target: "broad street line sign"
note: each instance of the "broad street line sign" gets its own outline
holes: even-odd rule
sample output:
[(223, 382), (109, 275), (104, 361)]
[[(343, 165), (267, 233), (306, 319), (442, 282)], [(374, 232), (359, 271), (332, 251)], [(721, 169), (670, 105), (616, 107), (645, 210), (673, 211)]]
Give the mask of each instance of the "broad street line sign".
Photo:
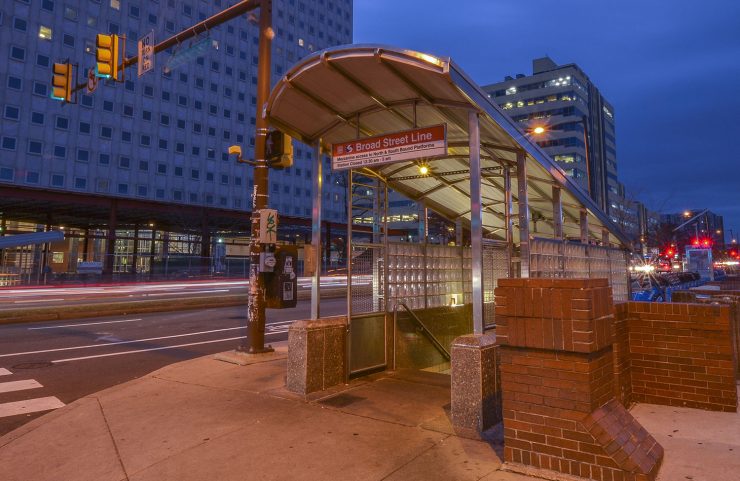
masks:
[(446, 124), (437, 125), (356, 140), (332, 145), (332, 170), (344, 170), (409, 160), (447, 156)]
[(145, 73), (153, 69), (155, 61), (154, 48), (155, 44), (154, 35), (154, 31), (152, 30), (138, 41), (138, 55), (139, 59), (138, 66), (138, 76), (140, 77)]

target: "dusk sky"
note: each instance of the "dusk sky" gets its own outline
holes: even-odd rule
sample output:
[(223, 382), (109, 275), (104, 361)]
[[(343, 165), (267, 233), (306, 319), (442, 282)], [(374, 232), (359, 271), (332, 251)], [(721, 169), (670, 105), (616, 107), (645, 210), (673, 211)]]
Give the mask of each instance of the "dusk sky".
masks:
[(354, 5), (354, 39), (356, 43), (382, 43), (450, 57), (480, 85), (502, 81), (505, 75), (532, 74), (531, 59), (549, 55), (557, 64), (578, 63), (616, 110), (618, 176), (632, 194), (651, 208), (665, 212), (707, 207), (725, 217), (725, 230), (733, 229), (737, 238), (740, 225), (740, 9), (738, 0), (605, 1), (575, 0), (521, 2), (514, 0), (405, 1), (401, 0), (355, 0)]

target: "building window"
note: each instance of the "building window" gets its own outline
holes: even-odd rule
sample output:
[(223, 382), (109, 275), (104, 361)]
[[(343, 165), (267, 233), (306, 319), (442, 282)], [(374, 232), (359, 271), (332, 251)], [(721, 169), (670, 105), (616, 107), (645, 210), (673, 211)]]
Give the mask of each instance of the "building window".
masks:
[(14, 173), (13, 169), (4, 167), (0, 167), (0, 180), (5, 181), (13, 181), (14, 179)]
[(76, 177), (75, 180), (75, 188), (78, 189), (86, 189), (86, 187), (87, 179), (80, 177)]
[(66, 147), (58, 145), (54, 145), (54, 156), (62, 159), (66, 158)]
[(38, 172), (34, 171), (27, 171), (26, 176), (26, 183), (33, 184), (38, 184), (40, 176)]
[(16, 46), (11, 46), (10, 51), (10, 57), (13, 59), (20, 61), (25, 61), (25, 57), (26, 53), (24, 48)]
[(65, 117), (60, 116), (56, 116), (56, 128), (62, 130), (68, 130), (69, 123), (69, 119)]
[(138, 185), (137, 188), (137, 195), (143, 197), (147, 196), (148, 194), (148, 189), (146, 185)]
[(183, 197), (183, 192), (178, 190), (174, 190), (176, 191), (173, 191), (173, 200), (178, 201), (182, 201)]
[(140, 160), (139, 163), (139, 170), (142, 171), (148, 171), (149, 169), (149, 165), (148, 161), (144, 160)]
[(79, 133), (84, 134), (88, 134), (88, 136), (91, 132), (91, 124), (87, 122), (80, 122), (79, 125)]
[(119, 167), (125, 169), (129, 169), (130, 167), (130, 158), (125, 156), (121, 156), (119, 159)]
[(144, 135), (143, 133), (140, 137), (140, 144), (147, 147), (151, 145), (151, 137), (148, 135)]
[(88, 162), (89, 160), (89, 156), (90, 154), (88, 150), (84, 149), (78, 149), (77, 152), (77, 160), (81, 162)]
[(42, 25), (40, 25), (38, 33), (38, 37), (41, 39), (46, 40), (52, 40), (52, 29), (46, 26)]
[(39, 141), (34, 140), (30, 140), (29, 139), (27, 152), (30, 154), (40, 155), (42, 152), (43, 146), (41, 142)]
[(80, 104), (83, 106), (91, 108), (91, 107), (93, 107), (94, 100), (93, 102), (93, 97), (89, 95), (83, 95), (79, 97), (80, 99)]
[(33, 88), (34, 94), (44, 97), (46, 97), (48, 92), (46, 83), (36, 82), (34, 82)]
[(123, 183), (119, 183), (117, 189), (118, 194), (124, 194), (122, 195), (128, 194), (128, 184)]
[(9, 75), (7, 80), (7, 84), (8, 88), (15, 90), (21, 90), (22, 88), (22, 79), (12, 76)]
[(174, 171), (174, 175), (177, 177), (182, 177), (183, 175), (183, 167), (179, 166), (175, 166)]
[(27, 29), (27, 21), (23, 19), (17, 17), (13, 19), (13, 28), (20, 31), (25, 32)]
[(110, 155), (106, 153), (99, 153), (98, 163), (102, 165), (108, 165), (110, 162)]
[(31, 123), (34, 124), (39, 125), (43, 125), (44, 123), (44, 114), (40, 112), (32, 112), (31, 115)]
[(191, 203), (197, 203), (198, 201), (198, 194), (196, 193), (190, 193), (189, 195), (189, 199)]
[(197, 169), (192, 169), (191, 172), (191, 178), (194, 180), (198, 180), (200, 175), (200, 171)]
[(20, 116), (20, 110), (17, 106), (6, 105), (4, 111), (4, 116), (6, 119), (15, 120), (19, 120)]
[(36, 63), (38, 66), (45, 67), (45, 68), (50, 66), (50, 59), (47, 55), (37, 54)]
[(161, 163), (157, 164), (157, 173), (159, 174), (163, 174), (163, 175), (167, 174), (167, 164), (166, 164)]
[(42, 9), (49, 11), (53, 11), (54, 9), (54, 4), (53, 0), (42, 0)]
[(99, 192), (104, 193), (108, 192), (109, 188), (109, 180), (107, 179), (97, 179), (96, 186), (96, 191)]
[(64, 176), (61, 174), (51, 174), (50, 179), (50, 185), (54, 187), (64, 187)]
[(111, 139), (112, 137), (112, 128), (107, 126), (101, 126), (100, 133), (100, 137), (106, 139)]
[(64, 33), (63, 38), (63, 42), (65, 46), (74, 47), (75, 45), (75, 40), (73, 36)]
[(10, 150), (14, 151), (16, 150), (17, 140), (15, 137), (9, 137), (6, 136), (2, 137), (2, 148), (5, 150)]

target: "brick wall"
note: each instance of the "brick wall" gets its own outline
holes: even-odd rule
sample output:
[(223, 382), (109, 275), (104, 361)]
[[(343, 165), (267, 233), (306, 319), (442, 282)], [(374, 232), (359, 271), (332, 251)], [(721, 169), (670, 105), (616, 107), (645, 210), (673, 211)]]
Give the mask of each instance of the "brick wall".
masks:
[(508, 469), (532, 474), (532, 470), (548, 470), (598, 480), (654, 480), (663, 455), (662, 448), (615, 398), (615, 362), (612, 326), (614, 319), (610, 290), (605, 279), (500, 279), (496, 290), (497, 338), (499, 346), (505, 446), (504, 457)]
[[(728, 306), (667, 303), (648, 303), (628, 302), (616, 308), (617, 346), (627, 342), (627, 349), (617, 350), (615, 361), (624, 374), (618, 378), (619, 389), (625, 389), (627, 401), (642, 402), (732, 412), (737, 411), (737, 396), (731, 322), (731, 310)], [(622, 329), (626, 323), (626, 333)]]

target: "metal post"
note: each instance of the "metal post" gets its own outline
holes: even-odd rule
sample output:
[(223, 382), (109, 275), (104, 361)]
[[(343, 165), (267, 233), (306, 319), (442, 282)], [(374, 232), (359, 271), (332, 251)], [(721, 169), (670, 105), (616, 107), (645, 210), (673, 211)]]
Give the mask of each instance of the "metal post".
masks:
[(117, 222), (117, 201), (112, 199), (110, 207), (105, 256), (104, 263), (103, 274), (108, 280), (112, 280), (114, 265)]
[(311, 320), (318, 320), (320, 317), (320, 277), (322, 252), (321, 237), (321, 213), (323, 178), (322, 149), (321, 144), (321, 139), (318, 138), (316, 148), (316, 160), (314, 176), (312, 218), (312, 246), (314, 246), (314, 252), (315, 270), (312, 277), (311, 298)]
[(563, 219), (561, 195), (561, 188), (558, 186), (553, 186), (552, 189), (553, 223), (554, 237), (557, 239), (563, 239)]
[(478, 112), (470, 111), (468, 117), (469, 139), (470, 185), (471, 219), (472, 270), (473, 326), (475, 334), (483, 334), (484, 330), (483, 309), (482, 260), (482, 215), (481, 182), (480, 137)]
[(138, 259), (139, 237), (139, 229), (138, 224), (136, 224), (134, 230), (133, 250), (132, 261), (132, 269), (131, 271), (134, 276), (136, 276)]
[(529, 221), (528, 187), (526, 161), (526, 154), (521, 151), (517, 153), (517, 173), (518, 195), (519, 226), (520, 244), (520, 276), (523, 278), (529, 278), (530, 258)]
[(153, 227), (151, 233), (150, 250), (149, 273), (149, 280), (153, 279), (154, 271), (154, 262), (156, 251), (156, 231)]
[(418, 218), (418, 235), (419, 243), (424, 244), (428, 243), (428, 208), (424, 205), (423, 201), (420, 201), (417, 206), (418, 208), (417, 214)]
[(501, 165), (503, 174), (504, 190), (504, 211), (505, 229), (507, 256), (509, 260), (508, 267), (508, 277), (514, 277), (513, 267), (511, 261), (513, 254), (513, 225), (512, 221), (513, 217), (513, 207), (511, 181), (511, 170), (508, 165), (502, 162)]
[(582, 244), (588, 244), (589, 240), (589, 235), (588, 218), (587, 211), (583, 208), (580, 212), (580, 217), (579, 221), (580, 227), (580, 239)]
[(607, 247), (609, 247), (610, 243), (609, 238), (610, 238), (610, 234), (608, 229), (604, 228), (603, 230), (602, 228), (602, 244)]
[(258, 65), (257, 72), (257, 110), (255, 130), (255, 148), (254, 187), (251, 220), (250, 263), (250, 278), (247, 315), (247, 337), (238, 350), (254, 353), (272, 352), (272, 348), (264, 348), (265, 332), (265, 276), (259, 272), (260, 257), (263, 247), (259, 242), (259, 227), (260, 211), (268, 207), (268, 166), (265, 158), (268, 127), (267, 120), (263, 114), (263, 108), (269, 97), (271, 68), (271, 44), (275, 34), (272, 28), (272, 0), (261, 0), (260, 4)]
[(85, 262), (89, 260), (88, 256), (89, 246), (89, 230), (87, 227), (84, 232), (83, 249), (82, 258)]

